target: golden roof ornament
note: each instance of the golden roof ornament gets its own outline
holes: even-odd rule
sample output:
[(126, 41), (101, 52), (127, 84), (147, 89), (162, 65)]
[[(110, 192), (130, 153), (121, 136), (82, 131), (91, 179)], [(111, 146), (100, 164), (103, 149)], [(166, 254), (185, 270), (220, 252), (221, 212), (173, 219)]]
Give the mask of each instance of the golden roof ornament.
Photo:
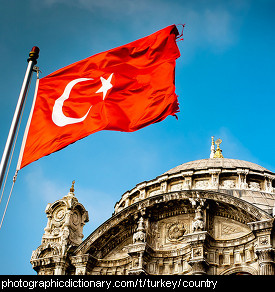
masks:
[(74, 189), (75, 191), (74, 187), (75, 181), (75, 180), (72, 181), (72, 185), (70, 189), (70, 193), (73, 193), (74, 195)]
[(216, 151), (215, 149), (215, 153), (213, 157), (214, 158), (224, 158), (222, 154), (222, 150), (220, 149), (220, 145), (222, 142), (222, 140), (221, 139), (217, 139), (215, 142), (215, 143), (217, 146)]

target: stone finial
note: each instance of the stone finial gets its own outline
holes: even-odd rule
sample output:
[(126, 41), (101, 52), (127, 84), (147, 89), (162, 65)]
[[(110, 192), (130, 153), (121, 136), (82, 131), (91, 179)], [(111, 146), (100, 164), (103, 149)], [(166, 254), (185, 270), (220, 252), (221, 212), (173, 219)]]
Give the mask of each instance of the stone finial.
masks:
[(133, 235), (133, 243), (142, 242), (146, 242), (146, 232), (144, 224), (144, 220), (141, 216), (138, 222), (138, 226), (135, 233)]
[(215, 151), (214, 136), (212, 136), (211, 139), (212, 139), (210, 153), (210, 158), (214, 158)]

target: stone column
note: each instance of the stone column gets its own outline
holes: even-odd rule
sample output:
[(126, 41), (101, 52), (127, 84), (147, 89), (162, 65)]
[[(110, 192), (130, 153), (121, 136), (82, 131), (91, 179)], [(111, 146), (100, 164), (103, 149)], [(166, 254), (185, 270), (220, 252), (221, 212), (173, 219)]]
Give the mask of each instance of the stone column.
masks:
[[(147, 243), (147, 238), (146, 229), (143, 217), (141, 216), (138, 221), (138, 226), (135, 233), (133, 235), (133, 244), (129, 245), (128, 248), (128, 254), (131, 256), (132, 260), (132, 266), (129, 271), (129, 274), (137, 274), (135, 275), (142, 274), (147, 274), (146, 265), (146, 259), (148, 255), (150, 252), (150, 248)], [(145, 211), (140, 212), (144, 215)]]
[(259, 270), (259, 274), (262, 275), (274, 275), (275, 273), (275, 269), (274, 264), (275, 266), (274, 257), (274, 248), (272, 240), (272, 231), (274, 222), (274, 218), (272, 218), (272, 219), (254, 222), (248, 223), (249, 226), (255, 235), (257, 240), (255, 251), (256, 249), (256, 254), (258, 258)]
[(165, 193), (167, 192), (168, 182), (167, 184), (168, 175), (167, 175), (160, 177), (158, 180), (158, 181), (160, 184), (160, 193)]
[(92, 256), (88, 254), (82, 254), (84, 255), (80, 255), (71, 257), (71, 262), (76, 269), (75, 271), (75, 275), (85, 275), (94, 267), (96, 263), (96, 259)]
[(209, 232), (205, 231), (206, 224), (205, 220), (207, 216), (204, 211), (206, 207), (206, 200), (200, 197), (199, 192), (196, 192), (196, 197), (189, 198), (189, 200), (195, 210), (195, 215), (192, 224), (192, 234), (190, 234), (189, 242), (192, 248), (191, 257), (188, 263), (192, 268), (192, 275), (200, 275), (207, 274), (209, 264), (206, 260), (205, 253), (206, 255), (205, 248)]
[(266, 192), (272, 192), (272, 178), (266, 175), (265, 178), (264, 184), (264, 188)]
[(247, 180), (246, 182), (246, 177), (249, 172), (249, 170), (245, 169), (237, 169), (237, 173), (239, 176), (238, 183), (238, 187), (241, 189), (247, 189), (248, 187)]
[(209, 170), (209, 172), (211, 175), (210, 188), (213, 189), (218, 189), (219, 187), (219, 176), (221, 172), (221, 170), (217, 169), (211, 169), (213, 170)]
[(207, 274), (207, 272), (209, 265), (206, 259), (205, 244), (207, 240), (208, 235), (207, 231), (203, 231), (201, 232), (197, 232), (190, 235), (190, 237), (189, 241), (192, 249), (191, 254), (191, 256), (188, 262), (188, 263), (192, 268), (192, 275), (203, 275)]
[(203, 260), (198, 260), (196, 261), (192, 260), (188, 262), (189, 266), (190, 264), (192, 268), (192, 275), (206, 275), (207, 273), (208, 268), (209, 264), (208, 265), (207, 261)]
[(259, 263), (259, 274), (262, 275), (273, 275), (275, 274), (274, 267), (274, 249), (270, 248), (268, 249), (258, 249), (256, 252), (257, 257), (258, 255)]
[(183, 182), (182, 187), (183, 190), (188, 190), (192, 189), (192, 178), (193, 172), (183, 172), (182, 174), (183, 178)]
[(55, 257), (53, 258), (55, 263), (54, 271), (54, 275), (64, 275), (66, 274), (66, 270), (68, 266), (68, 263), (66, 263), (66, 258), (64, 257)]

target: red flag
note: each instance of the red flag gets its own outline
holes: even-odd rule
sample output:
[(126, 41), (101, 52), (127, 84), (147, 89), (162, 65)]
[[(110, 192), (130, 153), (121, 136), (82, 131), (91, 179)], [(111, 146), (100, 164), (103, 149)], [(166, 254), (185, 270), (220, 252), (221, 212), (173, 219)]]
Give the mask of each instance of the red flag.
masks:
[(95, 55), (65, 67), (45, 77), (40, 80), (37, 94), (25, 142), (25, 146), (19, 162), (19, 169), (38, 159), (61, 149), (74, 142), (100, 130), (112, 130), (129, 132), (134, 131), (153, 123), (161, 121), (169, 115), (174, 115), (179, 110), (174, 81), (175, 61), (180, 55), (176, 42), (178, 31), (174, 24), (153, 34), (120, 47), (104, 52)]

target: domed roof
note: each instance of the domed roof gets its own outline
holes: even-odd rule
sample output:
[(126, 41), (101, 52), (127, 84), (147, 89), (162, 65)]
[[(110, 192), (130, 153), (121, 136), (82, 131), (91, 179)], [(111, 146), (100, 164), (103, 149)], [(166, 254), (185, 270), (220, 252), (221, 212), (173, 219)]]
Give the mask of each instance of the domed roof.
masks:
[(197, 160), (185, 163), (175, 167), (164, 173), (167, 174), (171, 174), (176, 173), (181, 171), (194, 170), (203, 170), (219, 168), (230, 169), (246, 169), (253, 170), (259, 172), (263, 172), (273, 174), (271, 171), (257, 164), (242, 160), (235, 159), (221, 158), (208, 158), (210, 159), (205, 159)]
[(224, 158), (209, 158), (188, 162), (177, 166), (149, 181), (145, 181), (138, 184), (132, 189), (124, 193), (121, 199), (115, 206), (115, 213), (130, 205), (146, 198), (165, 193), (190, 190), (208, 190), (215, 191), (232, 196), (237, 197), (252, 204), (269, 213), (271, 212), (275, 202), (275, 190), (274, 185), (275, 177), (275, 173), (257, 164), (243, 160)]

